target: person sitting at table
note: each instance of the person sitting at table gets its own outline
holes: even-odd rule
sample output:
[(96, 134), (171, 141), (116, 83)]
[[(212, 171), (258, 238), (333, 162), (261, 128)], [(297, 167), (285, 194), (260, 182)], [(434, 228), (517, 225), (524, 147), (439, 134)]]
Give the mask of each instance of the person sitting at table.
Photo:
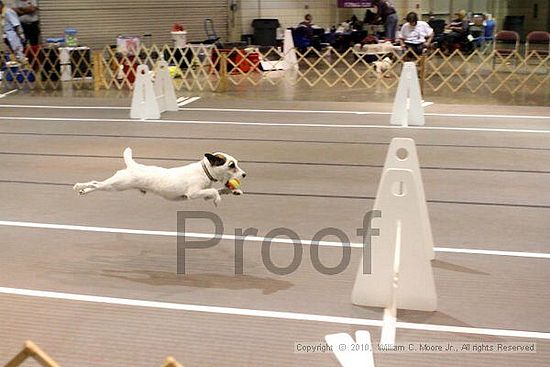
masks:
[(468, 32), (469, 23), (466, 17), (466, 10), (460, 10), (455, 13), (456, 17), (449, 25), (444, 36), (443, 43), (443, 47), (444, 51), (450, 53), (453, 49), (456, 44), (465, 43)]
[(357, 15), (352, 15), (352, 16), (349, 21), (351, 31), (361, 31), (363, 27), (363, 23), (355, 16)]
[(313, 23), (312, 19), (313, 19), (312, 15), (308, 13), (304, 16), (304, 20), (298, 24), (298, 27), (305, 27), (310, 33), (310, 35), (313, 35)]
[(402, 47), (413, 51), (417, 56), (422, 55), (424, 49), (429, 47), (434, 34), (433, 30), (427, 22), (419, 21), (417, 13), (411, 12), (406, 15), (406, 23), (401, 28), (399, 36), (399, 40)]
[(310, 46), (315, 48), (319, 50), (321, 49), (320, 41), (320, 37), (315, 35), (314, 28), (318, 28), (313, 23), (313, 18), (311, 14), (306, 14), (303, 21), (299, 23), (295, 30), (297, 37), (299, 45), (296, 45), (296, 47), (302, 50)]

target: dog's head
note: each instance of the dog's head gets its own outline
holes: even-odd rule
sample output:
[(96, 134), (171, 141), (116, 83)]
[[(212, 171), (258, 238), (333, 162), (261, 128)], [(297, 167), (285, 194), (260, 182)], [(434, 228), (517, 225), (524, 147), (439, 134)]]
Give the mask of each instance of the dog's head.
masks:
[(210, 168), (210, 172), (214, 178), (225, 183), (232, 178), (236, 178), (240, 180), (246, 177), (246, 172), (241, 169), (238, 165), (238, 161), (233, 157), (225, 153), (220, 152), (212, 153), (206, 153), (205, 156), (206, 160), (209, 162)]

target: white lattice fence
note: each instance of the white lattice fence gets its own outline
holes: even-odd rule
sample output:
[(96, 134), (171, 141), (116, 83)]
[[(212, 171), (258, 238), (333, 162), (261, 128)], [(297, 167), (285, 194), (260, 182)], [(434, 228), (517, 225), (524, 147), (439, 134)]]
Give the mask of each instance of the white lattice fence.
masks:
[(82, 88), (92, 85), (97, 89), (129, 90), (133, 88), (137, 66), (146, 63), (151, 69), (161, 57), (168, 62), (176, 91), (224, 91), (236, 86), (260, 87), (265, 84), (309, 87), (313, 91), (317, 88), (330, 88), (334, 87), (391, 89), (396, 87), (404, 61), (416, 61), (419, 65), (421, 82), (426, 93), (443, 91), (477, 93), (542, 93), (550, 87), (550, 57), (535, 52), (525, 55), (515, 52), (505, 55), (475, 51), (467, 56), (457, 51), (448, 56), (436, 50), (421, 57), (396, 51), (376, 54), (368, 54), (352, 48), (340, 53), (329, 47), (321, 51), (311, 48), (301, 52), (295, 50), (298, 69), (284, 62), (290, 59), (276, 48), (220, 49), (212, 45), (191, 45), (185, 48), (152, 45), (152, 47), (142, 47), (133, 54), (123, 54), (108, 46), (90, 58), (89, 50), (71, 51), (70, 56), (71, 69), (67, 75), (60, 51), (55, 48), (44, 48), (34, 52), (28, 51), (29, 65), (3, 66), (2, 87), (23, 89), (27, 88), (58, 89), (64, 79), (70, 81), (75, 88)]
[(514, 95), (522, 90), (532, 94), (543, 88), (548, 88), (550, 80), (550, 58), (533, 52), (525, 56), (516, 51), (506, 55), (502, 55), (496, 52), (487, 53), (475, 52), (469, 55), (463, 55), (458, 50), (449, 56), (445, 56), (439, 50), (426, 57), (423, 79), (426, 87), (436, 92), (447, 89), (453, 92), (464, 91), (475, 93), (486, 90), (492, 94), (504, 91)]

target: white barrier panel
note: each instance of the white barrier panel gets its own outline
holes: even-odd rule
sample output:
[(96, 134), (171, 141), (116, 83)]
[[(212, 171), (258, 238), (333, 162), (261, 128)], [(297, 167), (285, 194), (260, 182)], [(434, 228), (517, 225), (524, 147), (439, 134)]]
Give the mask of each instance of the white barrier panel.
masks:
[[(414, 140), (410, 138), (393, 138), (389, 146), (384, 166), (384, 171), (390, 168), (397, 168), (408, 169), (412, 171), (415, 179), (419, 200), (421, 207), (421, 214), (422, 226), (418, 229), (422, 231), (422, 240), (430, 260), (435, 258), (433, 239), (431, 227), (425, 194), (416, 147)], [(381, 186), (377, 189), (380, 190)]]
[(260, 67), (262, 71), (287, 70), (292, 70), (290, 71), (298, 70), (298, 65), (296, 53), (294, 46), (291, 30), (286, 29), (284, 33), (283, 52), (283, 58), (280, 60), (265, 60), (261, 57), (261, 53), (257, 52), (260, 54)]
[(167, 111), (178, 111), (178, 107), (177, 100), (172, 80), (170, 76), (168, 65), (166, 61), (161, 60), (156, 64), (155, 71), (155, 78), (154, 87), (156, 98), (159, 108), (160, 113)]
[(332, 348), (332, 350), (342, 367), (374, 367), (373, 349), (370, 334), (368, 331), (358, 330), (356, 333), (356, 341), (347, 333), (331, 334), (325, 336), (325, 340)]
[(131, 118), (140, 119), (160, 119), (160, 113), (149, 69), (147, 65), (138, 65), (136, 72), (136, 79), (135, 81), (130, 114)]
[(284, 70), (298, 70), (299, 67), (298, 64), (295, 48), (293, 41), (292, 32), (290, 29), (286, 29), (284, 35), (283, 51), (284, 57)]
[(397, 90), (394, 101), (390, 123), (393, 125), (407, 126), (412, 125), (421, 126), (425, 124), (424, 113), (422, 102), (422, 98), (415, 63), (411, 62), (405, 62), (401, 74)]
[(172, 81), (166, 61), (162, 60), (157, 63), (155, 70), (155, 82), (153, 82), (151, 74), (147, 65), (143, 64), (138, 66), (136, 72), (136, 78), (132, 100), (130, 117), (137, 119), (159, 119), (162, 112), (169, 111), (178, 111), (177, 101)]
[[(389, 168), (383, 172), (376, 200), (373, 209), (381, 211), (381, 219), (377, 221), (379, 225), (373, 224), (373, 228), (379, 228), (381, 235), (371, 238), (371, 274), (364, 274), (363, 260), (359, 267), (352, 294), (352, 302), (357, 305), (380, 307), (391, 307), (395, 292), (396, 308), (426, 311), (435, 311), (437, 306), (437, 300), (434, 280), (429, 256), (423, 243), (422, 228), (422, 210), (416, 182), (413, 172), (409, 169)], [(397, 227), (397, 222), (401, 222), (401, 245), (396, 253)], [(398, 287), (394, 288), (395, 276), (394, 263), (398, 260)]]

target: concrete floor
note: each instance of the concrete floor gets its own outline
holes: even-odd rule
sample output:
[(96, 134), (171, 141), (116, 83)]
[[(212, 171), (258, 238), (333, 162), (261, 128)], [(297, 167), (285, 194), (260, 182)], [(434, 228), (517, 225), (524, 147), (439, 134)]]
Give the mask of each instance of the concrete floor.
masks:
[[(165, 356), (172, 355), (186, 366), (338, 366), (330, 353), (303, 354), (294, 352), (295, 342), (319, 342), (329, 333), (369, 330), (375, 342), (379, 342), (380, 327), (358, 325), (356, 320), (381, 320), (382, 309), (353, 306), (349, 299), (361, 252), (353, 249), (351, 265), (338, 276), (320, 275), (312, 266), (307, 245), (298, 271), (286, 276), (277, 276), (264, 269), (260, 243), (246, 242), (244, 250), (244, 275), (234, 276), (234, 242), (224, 241), (214, 248), (189, 253), (187, 276), (176, 276), (176, 238), (158, 235), (40, 228), (37, 223), (176, 232), (177, 210), (209, 210), (221, 216), (227, 235), (237, 228), (256, 227), (260, 237), (277, 227), (288, 227), (307, 240), (323, 227), (338, 227), (354, 241), (364, 215), (372, 206), (389, 141), (395, 136), (412, 137), (417, 143), (435, 243), (437, 248), (470, 249), (464, 253), (438, 251), (432, 263), (439, 301), (437, 312), (399, 311), (399, 321), (413, 325), (397, 329), (397, 342), (536, 342), (537, 354), (396, 353), (375, 355), (376, 366), (546, 366), (550, 358), (550, 298), (548, 258), (534, 257), (526, 253), (547, 254), (550, 235), (550, 108), (540, 107), (448, 105), (438, 103), (426, 108), (426, 128), (388, 128), (390, 103), (338, 103), (205, 97), (175, 112), (163, 114), (162, 121), (130, 121), (127, 99), (31, 97), (10, 95), (0, 101), (0, 154), (1, 220), (1, 233), (0, 287), (157, 302), (166, 304), (228, 307), (233, 309), (195, 311), (97, 301), (23, 295), (6, 291), (0, 294), (0, 341), (0, 363), (15, 355), (24, 341), (31, 338), (63, 366), (160, 365)], [(225, 151), (237, 157), (248, 174), (242, 197), (224, 197), (219, 209), (205, 202), (175, 203), (135, 192), (112, 193), (98, 192), (81, 198), (70, 188), (75, 182), (106, 178), (123, 165), (121, 154), (130, 145), (138, 162), (172, 167), (197, 160), (207, 151)], [(271, 249), (276, 264), (288, 264), (294, 249), (280, 244)], [(320, 251), (325, 264), (335, 264), (341, 256), (339, 248), (322, 247)], [(344, 317), (350, 322), (305, 321), (299, 314)], [(190, 222), (187, 231), (210, 233), (211, 225), (203, 221)], [(520, 256), (480, 255), (471, 250), (514, 251)], [(241, 314), (234, 310), (273, 311), (269, 316)], [(430, 331), (430, 325), (444, 325), (444, 331)]]

